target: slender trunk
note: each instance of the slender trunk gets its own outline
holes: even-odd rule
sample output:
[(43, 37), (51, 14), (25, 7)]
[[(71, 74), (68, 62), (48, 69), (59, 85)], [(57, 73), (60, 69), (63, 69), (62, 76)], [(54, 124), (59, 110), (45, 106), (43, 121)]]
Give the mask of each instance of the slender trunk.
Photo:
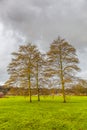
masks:
[(30, 71), (31, 67), (30, 57), (29, 60), (29, 66), (28, 70), (29, 68), (28, 73), (28, 81), (29, 93), (29, 101), (32, 102), (31, 95), (31, 69)]
[(38, 61), (37, 64), (37, 73), (36, 77), (37, 83), (37, 91), (38, 97), (38, 101), (40, 101), (40, 97), (39, 90), (39, 86), (38, 81), (39, 83), (38, 78)]
[(60, 76), (62, 88), (63, 100), (64, 104), (66, 102), (65, 91), (64, 81), (63, 74), (63, 69), (62, 60), (61, 47), (60, 48), (60, 72), (61, 72)]
[(31, 86), (30, 75), (30, 71), (29, 73), (29, 79), (28, 80), (30, 81), (28, 81), (29, 93), (29, 101), (32, 102), (31, 95)]
[(66, 102), (65, 91), (65, 89), (63, 79), (62, 79), (61, 83), (62, 81), (62, 88), (63, 100), (64, 104)]

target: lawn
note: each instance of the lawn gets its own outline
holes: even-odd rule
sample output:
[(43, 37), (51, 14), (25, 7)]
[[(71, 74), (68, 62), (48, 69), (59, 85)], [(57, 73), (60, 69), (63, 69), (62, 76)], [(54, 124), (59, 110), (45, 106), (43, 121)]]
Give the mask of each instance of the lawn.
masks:
[(56, 96), (58, 97), (54, 97), (54, 99), (51, 97), (41, 97), (41, 101), (39, 102), (38, 102), (36, 97), (33, 97), (33, 102), (31, 103), (28, 102), (28, 98), (20, 97), (18, 97), (14, 96), (16, 97), (0, 98), (0, 130), (87, 130), (87, 97), (85, 96), (73, 96), (67, 97), (67, 103), (62, 103), (62, 97)]

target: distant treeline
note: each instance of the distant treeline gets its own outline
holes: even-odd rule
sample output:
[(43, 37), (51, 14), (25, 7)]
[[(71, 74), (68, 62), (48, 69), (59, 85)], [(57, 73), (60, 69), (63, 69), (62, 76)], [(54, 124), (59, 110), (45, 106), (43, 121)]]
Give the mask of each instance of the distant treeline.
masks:
[(5, 95), (9, 92), (11, 88), (7, 88), (4, 86), (0, 86), (0, 92), (1, 92)]
[[(0, 92), (2, 92), (6, 95), (19, 96), (17, 95), (22, 96), (28, 96), (28, 89), (15, 87), (10, 87), (8, 88), (4, 87), (0, 87)], [(66, 95), (87, 95), (87, 88), (80, 86), (76, 85), (78, 86), (74, 86), (71, 88), (66, 88), (65, 91)], [(40, 88), (39, 93), (40, 91), (40, 95), (52, 95), (50, 96), (58, 95), (62, 95), (62, 89), (60, 88), (50, 88), (52, 89), (44, 88)], [(32, 88), (31, 92), (32, 94), (33, 95), (37, 95), (37, 89), (36, 88)]]

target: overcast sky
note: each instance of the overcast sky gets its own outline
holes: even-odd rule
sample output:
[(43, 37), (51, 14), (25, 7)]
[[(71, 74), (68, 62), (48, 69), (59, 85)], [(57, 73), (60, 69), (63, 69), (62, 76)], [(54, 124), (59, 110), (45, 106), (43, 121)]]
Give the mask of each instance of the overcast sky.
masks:
[(80, 76), (86, 79), (87, 79), (87, 60), (86, 62), (87, 56), (87, 0), (0, 0), (0, 83), (4, 83), (8, 78), (8, 75), (6, 70), (7, 66), (11, 59), (11, 52), (15, 51), (18, 49), (19, 45), (25, 44), (25, 40), (29, 42), (31, 42), (37, 45), (41, 51), (47, 50), (49, 46), (52, 42), (55, 39), (59, 36), (66, 39), (69, 42), (77, 49), (77, 53), (80, 61), (80, 66), (82, 70), (79, 75)]

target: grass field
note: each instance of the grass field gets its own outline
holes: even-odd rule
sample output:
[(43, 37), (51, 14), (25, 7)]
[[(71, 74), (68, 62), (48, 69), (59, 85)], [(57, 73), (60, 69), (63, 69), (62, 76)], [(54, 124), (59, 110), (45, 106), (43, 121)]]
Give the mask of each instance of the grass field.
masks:
[(53, 97), (44, 97), (46, 98), (41, 97), (41, 102), (37, 102), (36, 99), (36, 97), (33, 97), (33, 102), (31, 103), (28, 102), (28, 97), (27, 99), (23, 97), (17, 97), (1, 98), (0, 101), (0, 130), (87, 130), (87, 97), (85, 96), (81, 96), (76, 97), (74, 96), (70, 96), (72, 97), (67, 97), (67, 103), (62, 103), (62, 97), (54, 97), (54, 99), (51, 98)]

